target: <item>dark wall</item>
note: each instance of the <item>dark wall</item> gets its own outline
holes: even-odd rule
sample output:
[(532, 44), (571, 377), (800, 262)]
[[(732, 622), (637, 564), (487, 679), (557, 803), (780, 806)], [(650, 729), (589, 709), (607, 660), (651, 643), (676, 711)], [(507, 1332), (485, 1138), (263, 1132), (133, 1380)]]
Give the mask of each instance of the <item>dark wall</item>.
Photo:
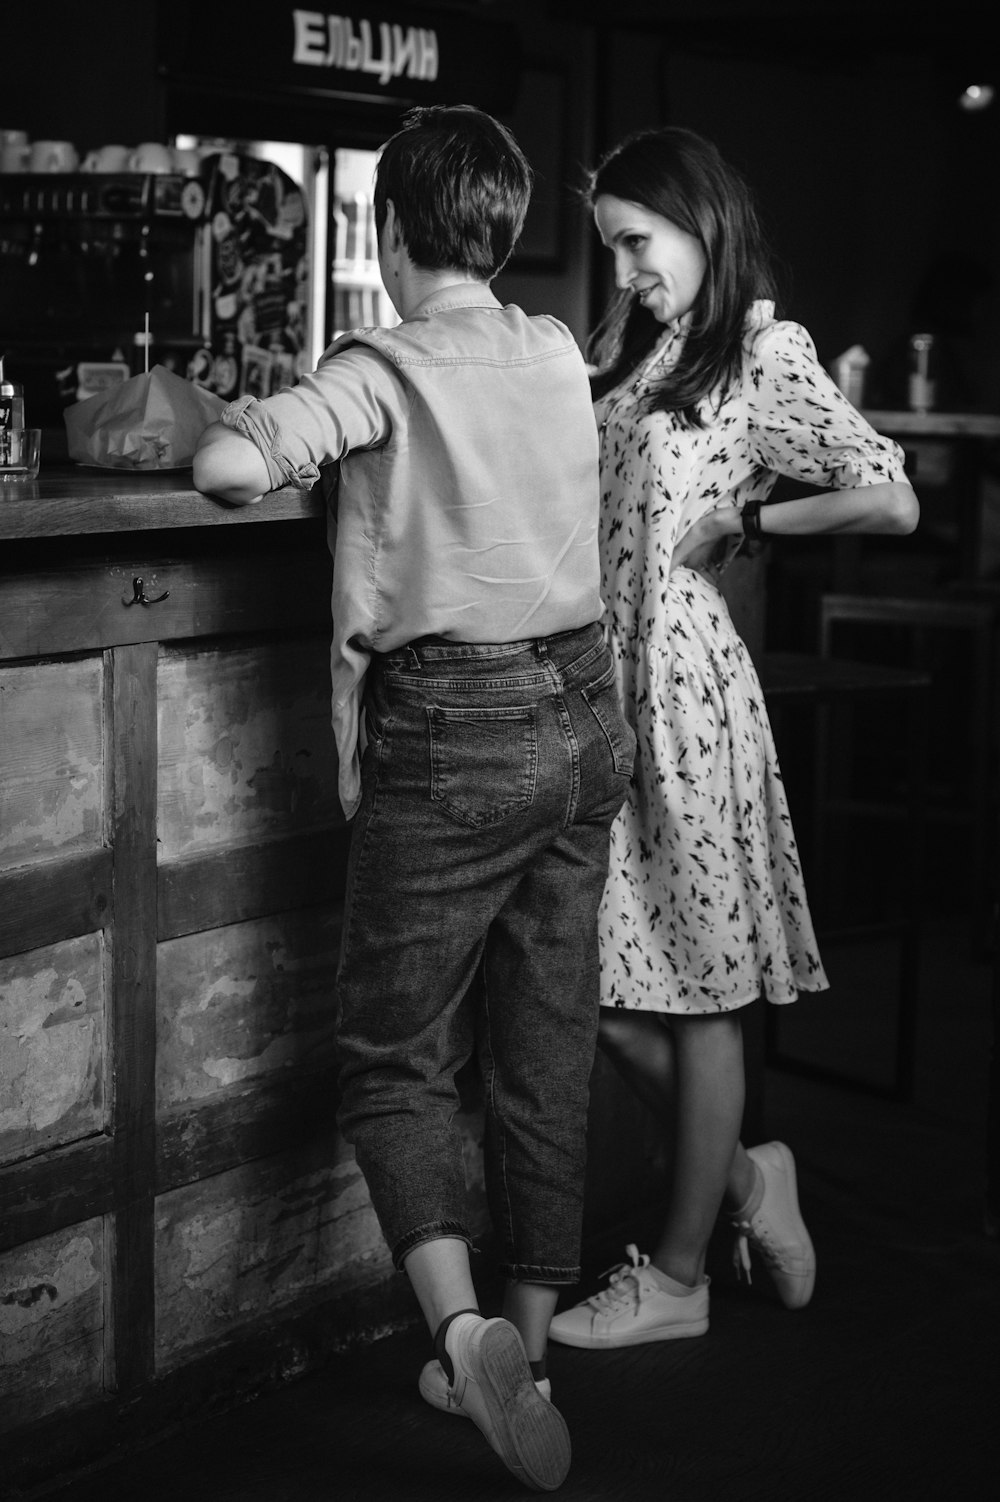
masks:
[(163, 101), (155, 66), (155, 0), (102, 0), (99, 6), (73, 5), (47, 0), (35, 0), (19, 7), (16, 22), (5, 24), (6, 37), (17, 37), (18, 55), (31, 62), (22, 68), (5, 66), (1, 108), (3, 128), (26, 130), (30, 139), (70, 139), (81, 154), (106, 143), (136, 144), (143, 140), (163, 140)]
[[(964, 342), (972, 405), (1000, 408), (1000, 307), (1000, 216), (995, 185), (1000, 164), (1000, 104), (975, 115), (957, 108), (958, 85), (940, 72), (930, 54), (872, 57), (853, 67), (686, 57), (673, 53), (663, 61), (669, 118), (709, 133), (743, 169), (757, 191), (770, 236), (784, 268), (788, 310), (810, 328), (825, 363), (858, 341), (876, 360), (875, 382), (897, 343), (927, 314), (914, 308), (919, 287), (935, 265), (947, 264), (948, 300), (959, 301), (965, 281), (974, 325)], [(976, 295), (977, 268), (993, 282), (991, 291)]]
[[(1000, 101), (978, 115), (961, 111), (956, 102), (961, 84), (999, 80), (997, 46), (955, 23), (964, 45), (956, 51), (946, 13), (940, 12), (939, 31), (914, 38), (903, 24), (891, 37), (854, 22), (854, 30), (807, 36), (795, 20), (762, 17), (755, 36), (736, 37), (721, 19), (711, 35), (694, 38), (671, 27), (616, 29), (597, 45), (602, 143), (608, 145), (635, 128), (668, 123), (685, 125), (710, 136), (751, 181), (783, 273), (787, 312), (810, 328), (824, 363), (858, 341), (881, 367), (913, 326), (912, 304), (928, 270), (945, 260), (944, 292), (954, 314), (971, 318), (959, 350), (972, 394), (963, 405), (1000, 410), (1000, 216)], [(601, 260), (601, 281), (595, 291), (591, 317), (609, 286)], [(882, 0), (873, 0), (872, 14), (878, 16)]]

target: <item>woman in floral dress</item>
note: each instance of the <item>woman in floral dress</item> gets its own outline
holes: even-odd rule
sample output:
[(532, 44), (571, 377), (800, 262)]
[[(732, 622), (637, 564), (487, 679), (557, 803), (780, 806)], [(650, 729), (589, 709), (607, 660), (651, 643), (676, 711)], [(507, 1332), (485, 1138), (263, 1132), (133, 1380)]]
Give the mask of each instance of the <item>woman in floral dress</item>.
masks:
[[(707, 1243), (724, 1200), (737, 1235), (737, 1256), (749, 1270), (749, 1246), (762, 1256), (786, 1307), (802, 1307), (812, 1295), (816, 1258), (798, 1206), (794, 1159), (782, 1142), (744, 1149), (738, 1141), (745, 1091), (740, 1010), (761, 995), (780, 1005), (827, 986), (810, 919), (792, 827), (759, 681), (718, 588), (719, 574), (747, 539), (837, 532), (910, 533), (919, 515), (897, 445), (877, 434), (827, 377), (802, 326), (775, 320), (771, 276), (751, 197), (741, 178), (710, 143), (687, 129), (667, 128), (632, 136), (607, 156), (592, 176), (590, 198), (601, 239), (614, 256), (618, 295), (595, 342), (594, 404), (601, 433), (603, 594), (622, 697), (639, 742), (631, 798), (615, 824), (600, 927), (602, 962), (601, 1047), (669, 1131), (673, 1168), (664, 1228), (650, 1257), (631, 1247), (606, 1290), (555, 1317), (550, 1336), (565, 1345), (600, 1348), (702, 1334), (708, 1327)], [(780, 474), (825, 491), (761, 508)]]

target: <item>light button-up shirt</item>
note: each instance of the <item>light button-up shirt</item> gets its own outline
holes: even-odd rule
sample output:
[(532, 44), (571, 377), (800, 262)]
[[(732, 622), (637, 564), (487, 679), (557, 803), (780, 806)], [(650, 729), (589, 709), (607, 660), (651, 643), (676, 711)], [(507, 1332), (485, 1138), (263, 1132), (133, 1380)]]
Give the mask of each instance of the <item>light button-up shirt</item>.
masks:
[(542, 637), (587, 625), (603, 615), (599, 588), (597, 435), (584, 359), (570, 332), (552, 317), (530, 317), (516, 306), (503, 306), (483, 283), (460, 283), (430, 296), (398, 327), (355, 330), (332, 344), (314, 373), (264, 401), (244, 397), (226, 407), (221, 420), (252, 438), (265, 458), (273, 489), (288, 484), (310, 489), (326, 464), (339, 463), (339, 485), (330, 500), (330, 540), (334, 558), (332, 671), (333, 721), (340, 760), (339, 791), (346, 816), (353, 814), (360, 798), (359, 741), (361, 691), (370, 656), (428, 635), (470, 642), (497, 643)]

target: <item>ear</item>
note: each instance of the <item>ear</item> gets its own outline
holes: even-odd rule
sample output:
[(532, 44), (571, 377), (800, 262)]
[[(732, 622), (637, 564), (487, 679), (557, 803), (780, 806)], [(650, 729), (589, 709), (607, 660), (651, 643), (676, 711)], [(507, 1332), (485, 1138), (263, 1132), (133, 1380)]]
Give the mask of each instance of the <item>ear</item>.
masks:
[(383, 237), (387, 248), (393, 251), (398, 251), (403, 243), (394, 203), (390, 198), (386, 200), (386, 216), (383, 231)]

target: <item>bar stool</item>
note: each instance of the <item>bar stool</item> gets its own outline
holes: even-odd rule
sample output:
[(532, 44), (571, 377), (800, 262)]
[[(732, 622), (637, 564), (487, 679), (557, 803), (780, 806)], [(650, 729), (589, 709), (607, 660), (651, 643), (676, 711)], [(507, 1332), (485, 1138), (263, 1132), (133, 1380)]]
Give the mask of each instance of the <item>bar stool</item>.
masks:
[[(809, 834), (807, 885), (821, 948), (836, 942), (888, 937), (898, 941), (898, 980), (893, 1078), (888, 1086), (872, 1083), (840, 1070), (794, 1058), (780, 1049), (777, 1008), (766, 1008), (766, 1058), (771, 1066), (894, 1099), (908, 1101), (913, 1097), (923, 889), (924, 814), (930, 677), (925, 671), (836, 659), (831, 656), (782, 652), (762, 654), (759, 675), (784, 771), (788, 712), (808, 715), (811, 747), (811, 820), (806, 821)], [(898, 704), (906, 726), (906, 784), (895, 815), (902, 830), (900, 913), (847, 924), (833, 924), (826, 899), (827, 861), (831, 817), (842, 819), (865, 811), (834, 800), (829, 751), (833, 716), (868, 702)]]

